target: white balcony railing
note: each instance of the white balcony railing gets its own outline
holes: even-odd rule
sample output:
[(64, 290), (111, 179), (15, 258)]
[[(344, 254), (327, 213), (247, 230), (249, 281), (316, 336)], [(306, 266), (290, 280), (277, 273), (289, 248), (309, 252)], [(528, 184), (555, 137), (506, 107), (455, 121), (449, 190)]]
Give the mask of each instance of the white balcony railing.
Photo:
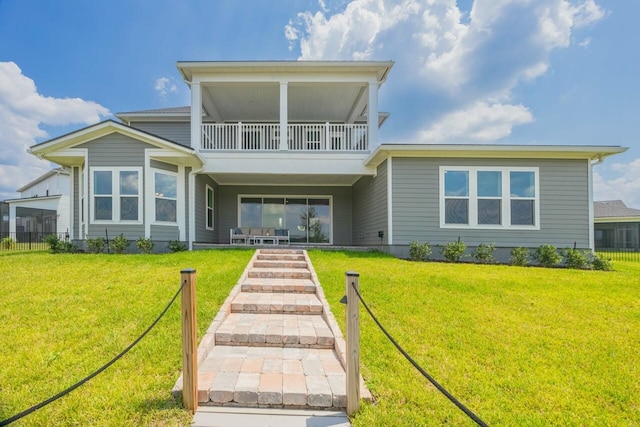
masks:
[[(286, 149), (292, 151), (326, 151), (349, 152), (362, 152), (368, 150), (367, 125), (361, 124), (288, 124)], [(280, 124), (238, 123), (236, 124), (202, 124), (201, 149), (205, 151), (280, 151)]]

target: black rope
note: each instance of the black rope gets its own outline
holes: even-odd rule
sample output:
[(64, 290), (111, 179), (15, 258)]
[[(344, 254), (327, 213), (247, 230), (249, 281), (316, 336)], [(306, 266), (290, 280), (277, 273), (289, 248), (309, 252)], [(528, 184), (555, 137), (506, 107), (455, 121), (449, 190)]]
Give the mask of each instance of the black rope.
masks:
[(352, 282), (351, 285), (368, 313), (381, 330), (393, 344), (417, 370), (443, 394), (455, 405), (477, 424), (483, 427), (487, 427), (487, 424), (463, 404), (452, 395), (419, 365), (397, 342), (387, 331), (372, 312), (360, 294), (357, 288), (356, 288)]
[(47, 405), (68, 394), (93, 378), (105, 370), (122, 357), (136, 345), (150, 332), (166, 313), (183, 289), (185, 284), (184, 281), (179, 289), (168, 304), (150, 326), (134, 341), (116, 356), (104, 365), (83, 379), (57, 394), (31, 407), (24, 411), (4, 420), (0, 421), (0, 427), (8, 425), (38, 410)]

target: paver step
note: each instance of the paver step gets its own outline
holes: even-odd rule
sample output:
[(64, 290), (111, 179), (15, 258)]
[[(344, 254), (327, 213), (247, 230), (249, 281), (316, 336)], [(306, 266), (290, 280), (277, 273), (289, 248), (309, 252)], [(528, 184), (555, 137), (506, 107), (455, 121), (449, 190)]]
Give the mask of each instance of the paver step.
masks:
[(254, 268), (277, 268), (300, 269), (308, 269), (307, 261), (301, 261), (279, 260), (256, 260), (252, 263)]
[(267, 278), (248, 278), (241, 284), (241, 292), (262, 292), (267, 293), (271, 292), (276, 293), (280, 292), (311, 293), (316, 293), (316, 286), (313, 281), (306, 279), (295, 279), (275, 278), (271, 279)]
[(259, 250), (259, 254), (293, 254), (302, 255), (304, 254), (303, 250), (295, 249), (288, 249), (264, 248)]
[(273, 278), (296, 279), (311, 279), (311, 273), (309, 270), (296, 268), (295, 269), (289, 268), (253, 268), (249, 270), (248, 275), (249, 278)]
[(305, 261), (304, 255), (300, 254), (267, 254), (259, 253), (255, 259), (262, 260), (277, 260), (298, 261)]
[(266, 314), (271, 313), (310, 314), (321, 314), (323, 310), (322, 305), (320, 301), (315, 294), (305, 293), (270, 293), (240, 292), (231, 303), (231, 312), (262, 313)]
[(318, 348), (322, 349), (333, 348), (335, 339), (330, 329), (321, 315), (271, 314), (231, 313), (220, 326), (215, 333), (215, 345), (240, 346), (292, 347), (299, 348)]
[(198, 383), (198, 401), (204, 405), (264, 407), (307, 408), (344, 408), (346, 404), (346, 386), (345, 373), (333, 350), (306, 349), (301, 348), (238, 347), (216, 345), (200, 367)]

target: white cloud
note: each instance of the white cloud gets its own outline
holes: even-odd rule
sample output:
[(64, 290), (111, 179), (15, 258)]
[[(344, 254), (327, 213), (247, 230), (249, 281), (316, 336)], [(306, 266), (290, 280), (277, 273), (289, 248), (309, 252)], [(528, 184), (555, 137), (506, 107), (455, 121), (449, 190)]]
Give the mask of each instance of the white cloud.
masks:
[(15, 190), (51, 168), (50, 164), (27, 153), (27, 149), (39, 140), (48, 136), (40, 125), (59, 126), (74, 124), (91, 124), (110, 114), (108, 109), (92, 101), (86, 101), (79, 98), (56, 98), (43, 96), (39, 93), (33, 80), (23, 75), (21, 69), (13, 62), (0, 62), (0, 134), (0, 200), (16, 197)]
[(617, 163), (598, 165), (594, 170), (593, 176), (594, 182), (594, 200), (598, 201), (619, 199), (623, 200), (628, 207), (640, 209), (640, 157), (627, 163)]
[[(533, 121), (532, 113), (524, 105), (512, 105), (513, 88), (547, 73), (552, 51), (570, 46), (574, 30), (602, 19), (606, 13), (592, 0), (475, 0), (467, 20), (454, 0), (353, 0), (341, 11), (331, 14), (322, 11), (298, 13), (298, 19), (285, 27), (285, 35), (291, 46), (300, 45), (300, 59), (353, 59), (392, 58), (400, 62), (406, 75), (398, 77), (402, 84), (411, 85), (412, 96), (438, 99), (441, 105), (431, 105), (432, 114), (422, 119), (423, 129), (416, 129), (416, 135), (444, 142), (464, 140), (489, 142), (510, 135), (512, 127)], [(477, 117), (491, 116), (491, 120), (483, 122), (468, 116), (471, 111)], [(454, 119), (462, 119), (461, 123), (454, 123)]]
[(178, 92), (178, 87), (173, 77), (160, 77), (155, 80), (154, 88), (160, 97), (164, 99), (171, 93), (175, 93)]
[(483, 102), (478, 102), (471, 107), (453, 112), (445, 115), (436, 123), (429, 128), (418, 133), (418, 140), (427, 143), (437, 143), (450, 142), (463, 143), (476, 142), (485, 143), (495, 141), (508, 136), (511, 132), (513, 126), (533, 122), (533, 117), (529, 110), (521, 105), (488, 104)]

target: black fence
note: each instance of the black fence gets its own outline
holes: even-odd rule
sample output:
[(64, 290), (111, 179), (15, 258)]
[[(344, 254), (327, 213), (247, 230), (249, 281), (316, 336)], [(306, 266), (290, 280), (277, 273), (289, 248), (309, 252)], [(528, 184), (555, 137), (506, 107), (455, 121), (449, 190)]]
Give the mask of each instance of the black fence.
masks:
[[(57, 233), (43, 232), (0, 232), (0, 251), (18, 251), (41, 250), (45, 250), (49, 249), (49, 245), (44, 242), (44, 238), (49, 235)], [(56, 234), (60, 240), (68, 240), (69, 236), (65, 233)]]
[(612, 261), (635, 262), (640, 262), (640, 250), (619, 249), (611, 248), (598, 248), (595, 252), (599, 255), (603, 257)]

